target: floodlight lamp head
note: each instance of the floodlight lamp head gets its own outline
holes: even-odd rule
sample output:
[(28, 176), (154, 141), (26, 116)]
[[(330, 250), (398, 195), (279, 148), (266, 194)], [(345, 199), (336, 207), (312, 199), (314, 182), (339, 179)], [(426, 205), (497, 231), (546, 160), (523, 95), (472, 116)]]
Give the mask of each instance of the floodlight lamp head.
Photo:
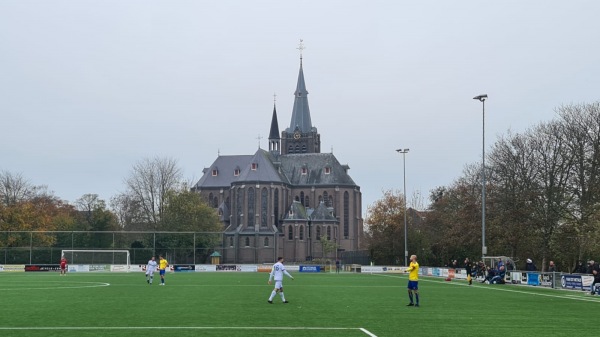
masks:
[(408, 149), (397, 149), (396, 151), (399, 153), (406, 153), (410, 150)]
[(478, 100), (482, 102), (484, 102), (488, 97), (488, 95), (486, 94), (481, 94), (483, 95), (479, 95), (473, 98), (474, 99)]

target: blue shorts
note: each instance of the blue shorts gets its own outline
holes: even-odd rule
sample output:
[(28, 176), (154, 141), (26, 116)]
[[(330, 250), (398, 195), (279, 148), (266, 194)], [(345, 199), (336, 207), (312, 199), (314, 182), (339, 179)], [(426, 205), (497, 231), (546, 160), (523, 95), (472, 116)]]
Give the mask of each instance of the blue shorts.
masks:
[(409, 279), (408, 284), (408, 289), (411, 290), (418, 290), (418, 281), (410, 281)]
[(159, 275), (161, 275), (161, 276), (165, 275), (165, 269), (161, 269), (160, 271), (159, 269)]

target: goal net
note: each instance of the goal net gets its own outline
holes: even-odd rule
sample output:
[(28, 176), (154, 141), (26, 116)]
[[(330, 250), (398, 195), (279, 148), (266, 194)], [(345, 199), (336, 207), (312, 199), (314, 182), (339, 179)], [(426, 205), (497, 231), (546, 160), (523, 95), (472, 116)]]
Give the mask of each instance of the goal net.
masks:
[(62, 250), (62, 254), (67, 260), (69, 264), (76, 265), (98, 265), (102, 264), (107, 265), (130, 265), (130, 254), (128, 250)]

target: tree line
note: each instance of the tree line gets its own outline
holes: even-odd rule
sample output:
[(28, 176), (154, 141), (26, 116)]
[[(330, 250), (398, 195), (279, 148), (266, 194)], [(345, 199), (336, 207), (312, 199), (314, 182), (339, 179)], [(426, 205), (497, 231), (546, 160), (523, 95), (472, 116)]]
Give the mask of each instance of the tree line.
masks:
[[(71, 205), (48, 191), (47, 186), (35, 186), (20, 174), (0, 170), (0, 232), (37, 231), (42, 233), (33, 233), (36, 244), (47, 246), (86, 248), (117, 248), (109, 237), (100, 235), (78, 236), (79, 242), (62, 242), (61, 235), (46, 235), (42, 232), (57, 231), (158, 231), (181, 232), (219, 232), (222, 228), (214, 208), (208, 206), (198, 193), (192, 192), (182, 177), (182, 173), (175, 160), (168, 158), (142, 159), (134, 165), (128, 177), (124, 178), (125, 191), (112, 197), (109, 205), (96, 194), (84, 194)], [(146, 235), (128, 244), (133, 248), (156, 247), (162, 248), (182, 246), (211, 248), (217, 243), (215, 237), (197, 239), (195, 243), (190, 243), (192, 236), (162, 235), (158, 242), (149, 242)], [(0, 247), (28, 247), (31, 239), (28, 235), (7, 235), (0, 235)]]
[[(542, 122), (521, 133), (508, 132), (498, 138), (486, 155), (486, 236), (487, 256), (511, 256), (517, 263), (517, 267), (524, 267), (525, 259), (532, 258), (541, 269), (547, 267), (548, 261), (553, 260), (561, 271), (571, 271), (577, 262), (600, 258), (600, 137), (600, 101), (595, 103), (563, 105), (556, 109), (556, 118), (548, 122)], [(449, 260), (480, 259), (482, 250), (482, 168), (480, 162), (466, 165), (462, 175), (449, 185), (439, 187), (430, 192), (428, 209), (420, 214), (409, 214), (408, 238), (408, 250), (419, 255), (422, 262), (431, 265), (445, 265)], [(387, 190), (382, 198), (369, 207), (366, 222), (368, 226), (367, 235), (369, 250), (376, 263), (393, 263), (404, 257), (403, 206), (405, 195)]]

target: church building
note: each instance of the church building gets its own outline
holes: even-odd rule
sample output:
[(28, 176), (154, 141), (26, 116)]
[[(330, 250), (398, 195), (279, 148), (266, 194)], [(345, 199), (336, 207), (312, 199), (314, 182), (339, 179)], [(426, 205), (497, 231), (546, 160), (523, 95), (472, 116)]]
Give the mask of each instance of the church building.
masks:
[(275, 104), (273, 110), (268, 141), (269, 151), (260, 148), (252, 155), (219, 155), (210, 167), (204, 169), (202, 178), (194, 185), (193, 190), (201, 194), (217, 212), (223, 224), (222, 263), (273, 263), (279, 255), (291, 262), (301, 262), (315, 259), (336, 260), (342, 251), (358, 251), (363, 232), (362, 199), (360, 188), (349, 175), (349, 166), (340, 163), (332, 153), (321, 153), (321, 139), (317, 129), (312, 125), (301, 57), (300, 66), (290, 124), (280, 134)]

